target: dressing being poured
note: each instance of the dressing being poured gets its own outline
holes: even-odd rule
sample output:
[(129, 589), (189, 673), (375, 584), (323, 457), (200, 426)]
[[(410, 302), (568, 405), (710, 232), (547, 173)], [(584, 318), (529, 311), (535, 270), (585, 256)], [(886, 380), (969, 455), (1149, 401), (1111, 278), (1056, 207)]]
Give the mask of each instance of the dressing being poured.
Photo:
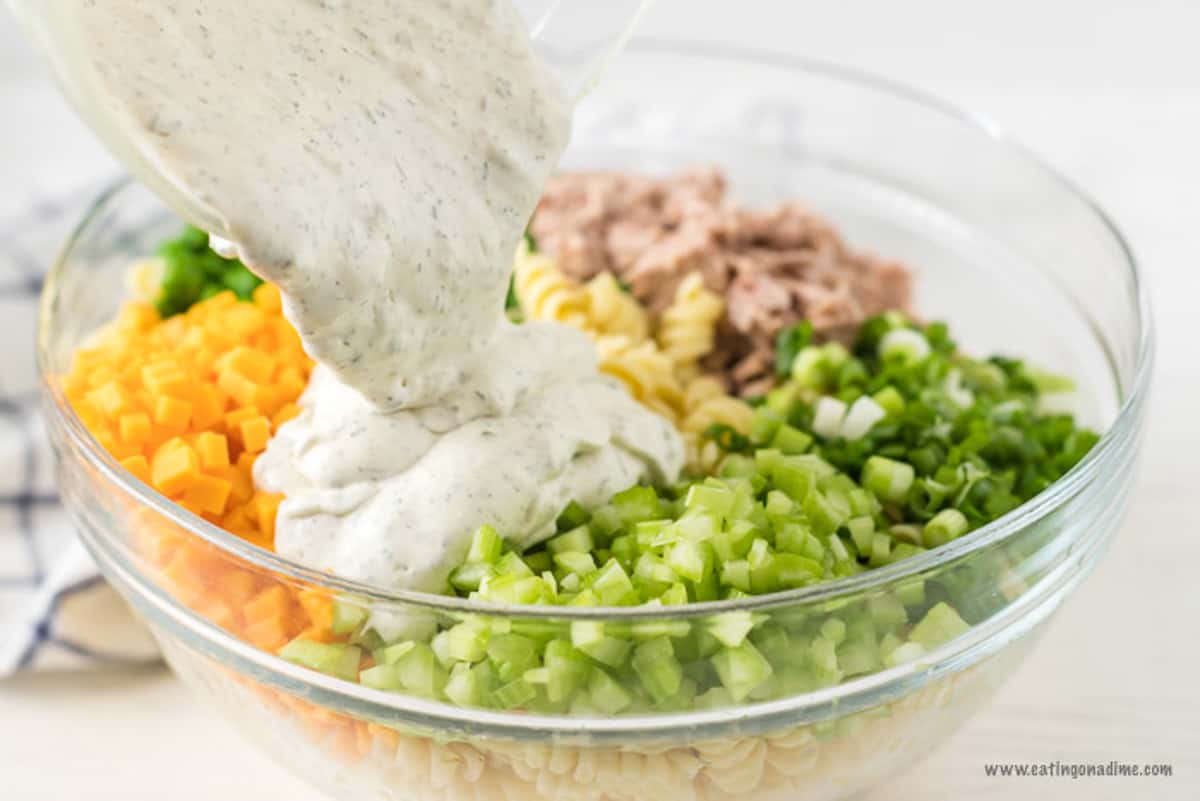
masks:
[(256, 480), (267, 490), (286, 494), (277, 519), (276, 548), (285, 557), (382, 587), (440, 590), (477, 526), (490, 522), (524, 546), (551, 534), (555, 517), (568, 502), (597, 503), (638, 480), (670, 481), (681, 470), (682, 445), (671, 424), (638, 405), (616, 382), (599, 374), (591, 343), (580, 332), (550, 324), (511, 325), (502, 311), (514, 252), (542, 189), (569, 137), (570, 105), (549, 70), (535, 57), (520, 17), (506, 0), (181, 0), (173, 2), (55, 0), (70, 7), (77, 45), (68, 57), (87, 67), (89, 99), (102, 104), (133, 148), (211, 221), (209, 227), (255, 271), (283, 290), (286, 314), (319, 364), (302, 402), (303, 412), (280, 430), (256, 465)]

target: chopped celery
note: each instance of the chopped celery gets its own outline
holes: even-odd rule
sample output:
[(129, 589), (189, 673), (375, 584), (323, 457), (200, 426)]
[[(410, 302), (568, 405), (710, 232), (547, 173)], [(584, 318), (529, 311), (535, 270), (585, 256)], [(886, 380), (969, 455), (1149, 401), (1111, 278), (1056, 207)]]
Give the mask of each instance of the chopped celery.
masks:
[(785, 422), (785, 415), (766, 406), (762, 406), (755, 410), (751, 423), (750, 432), (751, 439), (756, 443), (763, 444), (771, 442), (776, 433)]
[(685, 507), (689, 510), (704, 510), (722, 516), (729, 515), (732, 511), (736, 500), (732, 492), (726, 487), (703, 484), (696, 484), (690, 488), (684, 502)]
[(704, 552), (699, 544), (688, 540), (681, 540), (668, 548), (665, 557), (666, 564), (676, 575), (692, 581), (701, 581), (708, 567)]
[(856, 517), (847, 521), (846, 527), (857, 550), (861, 554), (869, 554), (875, 533), (875, 524), (872, 517)]
[(492, 526), (485, 525), (478, 528), (472, 538), (471, 544), (465, 562), (472, 563), (494, 563), (500, 558), (503, 547), (502, 539), (498, 533)]
[(822, 623), (820, 631), (822, 636), (837, 645), (845, 640), (847, 628), (845, 622), (837, 618), (828, 618)]
[(283, 659), (338, 678), (353, 681), (358, 678), (361, 655), (361, 648), (352, 645), (320, 643), (300, 638), (293, 640), (281, 648), (278, 654)]
[(632, 666), (642, 685), (656, 702), (660, 702), (670, 697), (679, 691), (683, 676), (682, 667), (676, 658), (669, 637), (660, 637), (642, 643), (635, 649), (632, 661)]
[(369, 688), (394, 692), (404, 689), (394, 666), (381, 664), (360, 672), (358, 677), (359, 683)]
[(613, 497), (612, 504), (621, 520), (626, 525), (659, 517), (659, 506), (657, 494), (653, 488), (642, 486), (635, 486), (619, 493)]
[(369, 615), (365, 602), (357, 602), (347, 599), (339, 599), (333, 602), (332, 611), (332, 620), (331, 627), (334, 633), (340, 635), (348, 635), (358, 630), (366, 621)]
[(546, 672), (546, 693), (551, 702), (565, 701), (573, 693), (587, 677), (589, 666), (587, 657), (575, 649), (565, 640), (553, 640), (545, 647), (544, 662)]
[(511, 709), (524, 707), (537, 697), (537, 690), (522, 678), (517, 678), (501, 686), (494, 691), (492, 696), (497, 707), (504, 709)]
[(914, 642), (908, 642), (899, 645), (887, 652), (883, 659), (884, 664), (889, 667), (894, 667), (903, 663), (912, 661), (917, 659), (924, 655), (926, 649), (918, 643)]
[(744, 642), (736, 647), (726, 647), (712, 657), (712, 663), (723, 686), (735, 702), (741, 702), (757, 687), (769, 678), (773, 671), (771, 665), (751, 642)]
[(931, 650), (969, 630), (970, 626), (962, 619), (954, 609), (944, 602), (939, 602), (930, 609), (922, 620), (915, 625), (909, 635), (910, 640), (919, 644), (927, 650)]
[(591, 702), (600, 713), (614, 715), (628, 708), (633, 702), (633, 696), (619, 683), (615, 680), (603, 669), (596, 668), (590, 672), (588, 682), (588, 691)]
[(375, 654), (375, 660), (377, 664), (393, 665), (400, 661), (405, 655), (417, 648), (419, 644), (413, 641), (402, 641), (380, 649)]
[(556, 526), (559, 532), (565, 532), (587, 523), (591, 516), (586, 509), (576, 502), (572, 501), (560, 514), (556, 522)]
[(445, 638), (445, 654), (448, 660), (458, 662), (478, 662), (486, 656), (487, 652), (488, 629), (477, 622), (471, 621), (458, 624), (442, 633)]
[(450, 576), (450, 583), (456, 590), (468, 592), (478, 590), (484, 580), (496, 576), (492, 565), (485, 563), (469, 562), (454, 569)]
[(585, 576), (595, 572), (597, 568), (591, 554), (586, 552), (568, 551), (554, 554), (553, 559), (555, 566), (569, 573), (573, 573)]
[(779, 426), (770, 442), (771, 447), (786, 455), (794, 455), (804, 453), (813, 445), (813, 437), (801, 430), (787, 424)]
[(585, 554), (591, 551), (595, 546), (590, 529), (587, 525), (582, 525), (551, 539), (546, 544), (546, 549), (552, 554), (559, 554), (565, 552), (576, 552)]
[(602, 604), (607, 605), (619, 605), (628, 597), (635, 592), (632, 582), (620, 564), (614, 559), (610, 559), (596, 575), (590, 587)]
[(733, 648), (741, 645), (754, 627), (754, 620), (750, 612), (736, 611), (721, 614), (707, 621), (705, 625), (706, 630), (721, 643), (727, 647)]
[[(1017, 506), (1071, 468), (1097, 440), (1066, 416), (1040, 413), (1038, 375), (1020, 362), (998, 358), (983, 362), (961, 355), (940, 325), (916, 326), (897, 312), (864, 324), (853, 354), (840, 345), (805, 345), (790, 360), (793, 376), (755, 405), (748, 438), (719, 440), (744, 452), (725, 452), (714, 475), (665, 487), (632, 486), (593, 509), (572, 503), (557, 517), (554, 537), (521, 554), (488, 525), (475, 531), (465, 559), (449, 574), (451, 592), (483, 602), (584, 607), (650, 605), (666, 613), (677, 604), (746, 598), (852, 575), (907, 559), (957, 538)], [(761, 618), (739, 610), (696, 620), (666, 616), (624, 624), (586, 619), (567, 621), (459, 616), (428, 639), (386, 643), (368, 628), (366, 606), (349, 600), (334, 607), (334, 631), (354, 645), (294, 641), (280, 655), (327, 673), (356, 678), (366, 686), (490, 708), (597, 714), (695, 709), (805, 692), (920, 657), (966, 630), (1006, 597), (1001, 589), (975, 586), (1009, 565), (1002, 553), (996, 565), (925, 579), (909, 578), (889, 593), (803, 612), (778, 609)], [(359, 644), (371, 650), (375, 665), (359, 673)]]

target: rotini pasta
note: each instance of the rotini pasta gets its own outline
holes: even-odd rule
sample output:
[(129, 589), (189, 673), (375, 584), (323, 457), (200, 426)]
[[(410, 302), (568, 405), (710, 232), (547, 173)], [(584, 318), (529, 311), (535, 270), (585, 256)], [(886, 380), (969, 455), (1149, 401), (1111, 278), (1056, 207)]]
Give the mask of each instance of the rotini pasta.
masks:
[(693, 272), (686, 276), (677, 289), (672, 303), (662, 314), (657, 339), (661, 350), (670, 358), (676, 369), (686, 376), (695, 373), (697, 361), (713, 349), (716, 325), (724, 311), (724, 303), (720, 296), (706, 288), (700, 274)]
[(516, 258), (515, 291), (527, 318), (568, 324), (584, 331), (595, 340), (601, 370), (619, 379), (639, 402), (678, 424), (688, 445), (692, 470), (712, 469), (721, 454), (715, 444), (703, 442), (702, 433), (714, 423), (723, 423), (748, 433), (752, 411), (746, 403), (727, 394), (719, 381), (712, 377), (695, 377), (698, 359), (713, 348), (716, 322), (723, 312), (723, 303), (718, 296), (705, 288), (698, 273), (688, 275), (678, 289), (674, 301), (660, 319), (657, 341), (648, 338), (651, 323), (647, 311), (620, 287), (612, 273), (601, 273), (581, 288), (560, 272), (552, 258), (521, 245)]
[(165, 264), (161, 258), (150, 258), (134, 263), (128, 270), (125, 277), (127, 290), (132, 298), (145, 303), (152, 303), (159, 294), (165, 269)]
[(624, 336), (603, 336), (596, 339), (596, 346), (601, 370), (621, 380), (636, 399), (652, 410), (674, 421), (679, 419), (684, 409), (682, 388), (675, 376), (670, 360), (649, 339), (638, 343)]
[(643, 306), (620, 286), (611, 272), (602, 272), (586, 284), (586, 291), (589, 299), (588, 330), (598, 335), (621, 335), (636, 343), (645, 340), (649, 332), (649, 321), (647, 313)]
[[(767, 801), (840, 798), (848, 788), (864, 784), (863, 771), (893, 770), (927, 753), (930, 741), (940, 740), (994, 692), (995, 683), (1011, 668), (1014, 657), (999, 658), (937, 680), (886, 707), (887, 714), (864, 714), (839, 720), (836, 726), (795, 725), (758, 734), (660, 746), (576, 746), (475, 738), (450, 743), (329, 712), (307, 701), (261, 687), (253, 691), (216, 674), (214, 666), (168, 642), (166, 655), (178, 671), (251, 731), (287, 750), (287, 756), (303, 755), (307, 774), (329, 791), (349, 797), (372, 785), (381, 801), (405, 801), (433, 797), (454, 801), (517, 801), (521, 799), (554, 799), (558, 801), (733, 801), (750, 797)], [(344, 759), (354, 766), (346, 770), (330, 770)], [(296, 732), (281, 740), (280, 732)]]
[(589, 299), (587, 293), (559, 271), (553, 259), (546, 254), (530, 252), (526, 245), (522, 244), (518, 251), (515, 262), (514, 285), (518, 300), (527, 319), (557, 322), (583, 329), (588, 328), (588, 315)]
[(721, 456), (720, 450), (715, 443), (704, 439), (704, 432), (712, 425), (718, 423), (725, 424), (744, 434), (749, 432), (754, 410), (742, 400), (727, 394), (719, 380), (711, 376), (702, 376), (687, 383), (684, 394), (684, 413), (679, 425), (687, 446), (689, 470), (696, 473), (707, 473), (714, 469)]

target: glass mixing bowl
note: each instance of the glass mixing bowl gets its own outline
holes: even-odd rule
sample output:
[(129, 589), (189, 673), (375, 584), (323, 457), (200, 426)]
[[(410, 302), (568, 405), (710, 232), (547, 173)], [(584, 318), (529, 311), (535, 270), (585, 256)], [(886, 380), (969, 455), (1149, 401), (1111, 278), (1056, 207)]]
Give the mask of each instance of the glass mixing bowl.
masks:
[[(58, 452), (60, 488), (83, 539), (108, 578), (148, 623), (179, 676), (283, 764), (339, 798), (428, 799), (813, 799), (843, 798), (916, 763), (980, 707), (1029, 651), (1048, 619), (1101, 557), (1120, 520), (1132, 482), (1153, 349), (1146, 297), (1130, 254), (1112, 224), (1085, 197), (986, 123), (883, 81), (797, 60), (718, 49), (641, 44), (628, 51), (581, 109), (567, 165), (661, 172), (703, 161), (723, 165), (742, 201), (761, 202), (798, 197), (832, 218), (852, 242), (905, 261), (917, 271), (917, 308), (952, 324), (967, 349), (1021, 354), (1077, 379), (1076, 412), (1105, 435), (1080, 465), (1034, 500), (948, 546), (848, 579), (771, 596), (674, 608), (501, 608), (415, 593), (384, 593), (298, 566), (227, 534), (165, 500), (121, 469), (91, 437), (65, 401), (60, 384), (75, 348), (112, 318), (123, 298), (122, 277), (128, 265), (179, 225), (149, 191), (127, 183), (104, 194), (78, 229), (48, 277), (40, 320), (39, 351), (49, 429)], [(302, 604), (316, 596), (429, 628), (469, 617), (497, 630), (556, 636), (580, 621), (596, 621), (648, 636), (675, 637), (681, 660), (689, 632), (736, 612), (753, 615), (760, 649), (788, 680), (773, 682), (743, 701), (628, 715), (536, 714), (467, 708), (369, 688), (299, 667), (274, 656), (274, 649), (298, 632), (263, 627), (252, 613), (264, 605)], [(909, 621), (935, 601), (948, 602), (971, 626), (916, 658), (872, 673), (856, 673), (837, 633), (888, 619)]]

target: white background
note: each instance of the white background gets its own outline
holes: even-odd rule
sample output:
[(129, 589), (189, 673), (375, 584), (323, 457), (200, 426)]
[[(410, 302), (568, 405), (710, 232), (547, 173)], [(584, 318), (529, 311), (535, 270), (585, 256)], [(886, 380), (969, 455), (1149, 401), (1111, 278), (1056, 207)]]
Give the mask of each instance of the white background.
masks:
[[(797, 2), (793, 0), (660, 0), (642, 28), (645, 35), (731, 42), (852, 64), (928, 90), (992, 116), (1100, 200), (1128, 234), (1152, 285), (1158, 320), (1159, 358), (1141, 478), (1127, 524), (1104, 563), (1061, 613), (1038, 650), (1005, 687), (995, 704), (968, 724), (950, 744), (871, 799), (1200, 799), (1200, 588), (1200, 516), (1196, 512), (1200, 454), (1198, 342), (1200, 296), (1200, 3), (1185, 0), (1010, 0), (999, 4), (948, 0)], [(193, 703), (166, 671), (27, 678), (0, 684), (0, 799), (196, 799), (315, 801), (317, 796), (259, 757), (208, 711)], [(0, 220), (20, 212), (34, 198), (92, 185), (114, 168), (49, 89), (42, 70), (23, 46), (10, 19), (0, 13)], [(1172, 762), (1174, 779), (985, 779), (983, 762), (1056, 760)]]

